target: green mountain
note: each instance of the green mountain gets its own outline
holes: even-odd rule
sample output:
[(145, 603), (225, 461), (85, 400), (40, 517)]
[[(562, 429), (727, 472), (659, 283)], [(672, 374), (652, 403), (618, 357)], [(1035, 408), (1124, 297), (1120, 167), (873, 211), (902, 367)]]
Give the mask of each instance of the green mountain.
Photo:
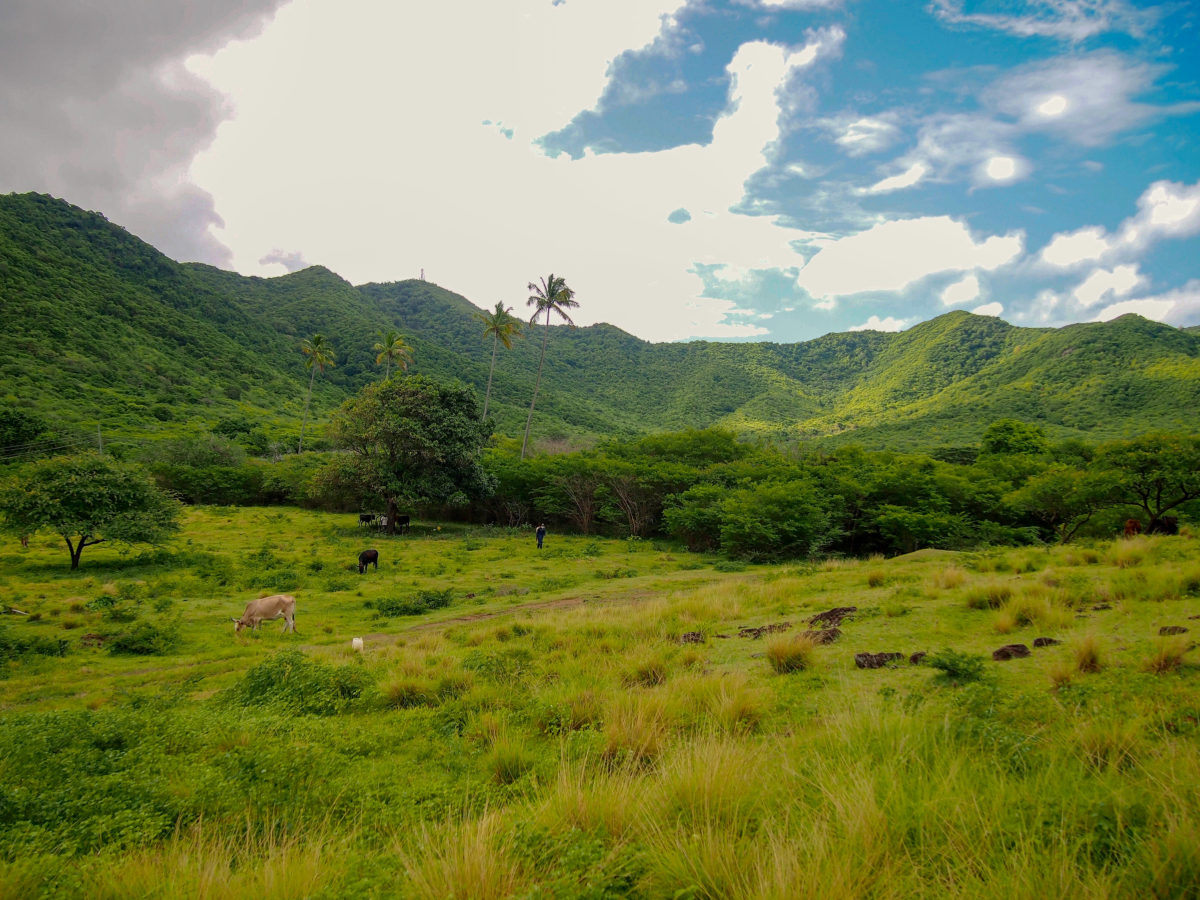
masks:
[[(321, 331), (337, 349), (337, 366), (318, 376), (312, 406), (317, 420), (380, 373), (372, 348), (378, 330), (397, 326), (415, 348), (413, 371), (461, 379), (484, 392), (491, 350), (468, 299), (419, 280), (356, 286), (320, 266), (277, 278), (246, 277), (207, 266), (177, 263), (99, 215), (37, 193), (0, 196), (0, 320), (9, 349), (0, 359), (0, 403), (35, 410), (60, 426), (148, 434), (230, 419), (241, 419), (287, 439), (297, 431), (308, 381), (299, 340)], [(955, 311), (897, 334), (866, 332), (833, 334), (798, 344), (701, 342), (653, 345), (606, 324), (574, 329), (551, 326), (534, 432), (539, 441), (642, 433), (717, 424), (786, 440), (803, 438), (909, 447), (972, 443), (992, 420), (1007, 416), (1044, 424), (1052, 434), (1106, 438), (1158, 428), (1188, 431), (1200, 429), (1200, 328), (1179, 329), (1135, 317), (1055, 329), (1018, 328), (996, 319)], [(498, 357), (492, 396), (498, 432), (520, 436), (536, 373), (541, 325)]]

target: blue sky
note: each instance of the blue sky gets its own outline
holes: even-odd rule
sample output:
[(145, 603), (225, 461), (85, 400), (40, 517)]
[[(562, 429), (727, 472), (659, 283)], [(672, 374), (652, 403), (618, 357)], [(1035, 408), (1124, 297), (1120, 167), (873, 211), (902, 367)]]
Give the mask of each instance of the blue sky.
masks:
[[(959, 308), (1026, 325), (1058, 325), (1134, 312), (1174, 324), (1200, 324), (1200, 5), (1099, 0), (1004, 2), (865, 0), (470, 0), (454, 4), (391, 3), (380, 0), (264, 0), (242, 5), (213, 1), (199, 30), (191, 3), (168, 4), (182, 15), (144, 36), (155, 51), (137, 55), (138, 17), (107, 88), (93, 76), (43, 100), (72, 116), (144, 93), (137, 112), (98, 118), (87, 164), (42, 150), (22, 180), (0, 168), (0, 188), (47, 190), (101, 210), (171, 254), (266, 276), (320, 262), (356, 283), (425, 276), (487, 308), (499, 300), (524, 311), (527, 282), (554, 271), (576, 289), (580, 324), (605, 320), (647, 339), (799, 340), (860, 327), (896, 330)], [(18, 0), (53, 53), (70, 51), (70, 21), (45, 22), (34, 0)], [(102, 193), (117, 176), (78, 178), (112, 152), (129, 189)], [(139, 140), (156, 148), (130, 159)], [(7, 125), (25, 125), (0, 104)]]

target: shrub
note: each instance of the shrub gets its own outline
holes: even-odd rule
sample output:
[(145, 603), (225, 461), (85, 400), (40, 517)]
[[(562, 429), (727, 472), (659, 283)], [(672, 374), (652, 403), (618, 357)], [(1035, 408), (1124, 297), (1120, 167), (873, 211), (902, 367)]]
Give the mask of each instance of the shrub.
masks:
[(966, 593), (966, 605), (972, 609), (998, 609), (1011, 598), (1013, 593), (1011, 585), (1001, 581), (992, 580), (980, 583), (970, 588)]
[(284, 650), (265, 660), (249, 670), (243, 678), (223, 695), (227, 702), (244, 706), (277, 706), (301, 714), (330, 715), (345, 712), (366, 700), (375, 686), (368, 674), (358, 665), (335, 666), (311, 659), (297, 650)]
[(812, 639), (801, 636), (777, 638), (768, 643), (765, 651), (767, 660), (776, 673), (783, 674), (809, 669), (813, 666), (815, 659), (815, 645)]
[(982, 655), (955, 651), (948, 648), (929, 655), (925, 659), (926, 664), (940, 671), (945, 679), (956, 682), (971, 682), (980, 680), (984, 676), (986, 660)]
[(1184, 655), (1191, 649), (1191, 644), (1185, 639), (1178, 636), (1165, 639), (1161, 639), (1156, 643), (1154, 651), (1143, 663), (1142, 670), (1155, 674), (1161, 674), (1176, 670), (1182, 665)]
[(385, 704), (390, 708), (397, 709), (405, 709), (423, 706), (437, 706), (438, 699), (434, 690), (430, 684), (424, 680), (413, 678), (397, 678), (388, 682), (383, 689), (383, 696)]
[(65, 656), (70, 643), (64, 639), (55, 639), (34, 635), (27, 636), (17, 634), (6, 625), (0, 623), (0, 661), (15, 660), (28, 655)]
[(1099, 671), (1103, 666), (1103, 652), (1099, 638), (1093, 634), (1080, 636), (1073, 644), (1072, 649), (1076, 671), (1083, 673), (1091, 673)]
[(532, 767), (532, 759), (523, 746), (506, 739), (502, 739), (495, 742), (487, 758), (486, 764), (492, 773), (493, 780), (498, 784), (505, 785), (513, 783)]
[(453, 593), (451, 589), (446, 589), (441, 591), (433, 590), (420, 591), (410, 598), (386, 598), (375, 601), (374, 605), (378, 613), (383, 616), (392, 617), (415, 615), (421, 615), (436, 609), (444, 608), (450, 604), (453, 598)]
[(118, 655), (164, 655), (172, 652), (178, 647), (180, 640), (178, 625), (159, 625), (143, 621), (124, 631), (119, 632), (109, 637), (107, 644), (110, 653)]

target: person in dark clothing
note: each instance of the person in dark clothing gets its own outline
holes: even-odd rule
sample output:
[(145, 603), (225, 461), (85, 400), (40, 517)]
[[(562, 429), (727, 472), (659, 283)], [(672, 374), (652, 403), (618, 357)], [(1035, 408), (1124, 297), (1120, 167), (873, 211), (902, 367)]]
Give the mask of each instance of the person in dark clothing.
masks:
[(537, 543), (537, 548), (541, 549), (543, 545), (543, 541), (546, 534), (546, 528), (544, 524), (539, 524), (535, 532)]

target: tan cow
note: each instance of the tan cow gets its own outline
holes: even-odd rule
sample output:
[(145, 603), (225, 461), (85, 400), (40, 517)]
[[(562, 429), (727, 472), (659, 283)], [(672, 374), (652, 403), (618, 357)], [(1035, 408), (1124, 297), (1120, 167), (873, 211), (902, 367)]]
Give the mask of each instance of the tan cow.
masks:
[(295, 600), (293, 596), (280, 594), (261, 598), (251, 601), (247, 606), (241, 619), (232, 619), (235, 623), (235, 633), (240, 632), (244, 626), (256, 630), (261, 622), (280, 618), (284, 619), (283, 631), (296, 631), (294, 619), (295, 611)]

